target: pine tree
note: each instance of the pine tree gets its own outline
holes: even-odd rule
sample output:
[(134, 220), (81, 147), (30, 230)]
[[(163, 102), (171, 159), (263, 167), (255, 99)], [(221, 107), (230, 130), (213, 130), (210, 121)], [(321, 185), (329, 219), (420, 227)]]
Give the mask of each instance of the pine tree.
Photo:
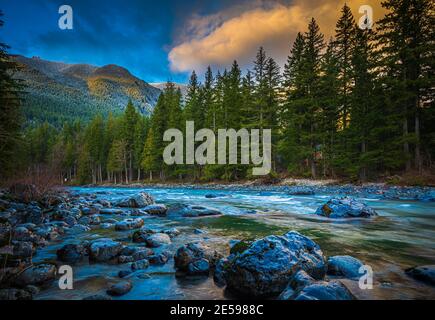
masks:
[[(21, 100), (20, 98), (23, 88), (22, 84), (13, 78), (13, 73), (18, 70), (18, 66), (15, 62), (11, 61), (10, 57), (7, 51), (10, 47), (5, 44), (0, 42), (0, 177), (4, 177), (11, 174), (15, 166), (14, 155), (15, 149), (20, 143), (20, 131), (22, 122), (21, 107)], [(0, 29), (3, 25), (2, 14), (0, 10)]]
[(343, 129), (347, 128), (349, 120), (350, 106), (350, 96), (352, 88), (352, 78), (351, 74), (352, 70), (351, 58), (355, 36), (355, 21), (350, 8), (345, 4), (342, 9), (342, 14), (336, 25), (335, 46), (339, 69), (339, 80), (340, 86), (338, 95), (341, 107), (341, 125)]
[[(402, 137), (396, 140), (401, 140), (403, 151), (403, 156), (398, 158), (397, 164), (400, 164), (400, 159), (405, 159), (405, 167), (408, 172), (411, 167), (411, 142), (414, 147), (414, 165), (421, 172), (422, 167), (421, 146), (422, 135), (421, 128), (428, 128), (427, 132), (422, 134), (433, 137), (433, 125), (424, 124), (425, 118), (421, 114), (426, 114), (430, 120), (433, 108), (433, 100), (434, 34), (433, 25), (434, 21), (433, 14), (435, 4), (430, 0), (387, 0), (381, 4), (389, 11), (377, 24), (378, 35), (377, 39), (381, 57), (380, 66), (385, 77), (382, 81), (388, 93), (388, 101), (393, 109), (400, 119), (402, 131)], [(410, 134), (413, 122), (414, 134)]]

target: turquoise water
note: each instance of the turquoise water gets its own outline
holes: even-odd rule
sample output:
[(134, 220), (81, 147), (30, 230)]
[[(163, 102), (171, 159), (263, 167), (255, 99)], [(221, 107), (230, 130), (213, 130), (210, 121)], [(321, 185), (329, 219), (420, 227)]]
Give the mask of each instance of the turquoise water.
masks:
[[(350, 254), (371, 266), (374, 272), (374, 290), (360, 290), (357, 282), (348, 280), (343, 281), (359, 299), (435, 299), (435, 289), (412, 279), (404, 274), (403, 270), (416, 265), (435, 264), (435, 204), (430, 202), (396, 201), (363, 198), (359, 199), (375, 209), (379, 214), (378, 218), (359, 220), (331, 220), (313, 215), (316, 209), (332, 196), (327, 194), (308, 196), (294, 196), (279, 192), (262, 192), (249, 190), (241, 191), (170, 188), (72, 188), (71, 191), (83, 194), (96, 194), (98, 198), (114, 201), (142, 191), (149, 192), (158, 202), (169, 206), (179, 203), (207, 206), (220, 210), (224, 215), (218, 217), (194, 218), (145, 217), (145, 226), (159, 226), (176, 227), (182, 232), (167, 249), (174, 253), (179, 246), (190, 241), (201, 240), (226, 255), (229, 249), (228, 242), (232, 239), (258, 238), (272, 234), (281, 234), (290, 230), (296, 230), (318, 242), (326, 256)], [(133, 290), (118, 299), (214, 299), (233, 298), (230, 294), (214, 285), (212, 278), (189, 279), (176, 277), (172, 259), (166, 266), (152, 266), (140, 274), (136, 274), (130, 279), (133, 283)], [(120, 280), (117, 276), (118, 270), (129, 269), (125, 265), (91, 264), (86, 261), (74, 267), (74, 290), (61, 291), (54, 285), (36, 296), (40, 299), (80, 299), (91, 294), (102, 293), (112, 284)], [(66, 243), (108, 237), (130, 244), (128, 236), (132, 231), (121, 232), (110, 230), (96, 229), (91, 231), (77, 234), (68, 234), (60, 240), (40, 250), (34, 260), (39, 261), (55, 260), (55, 251)], [(103, 219), (113, 218), (121, 221), (125, 216), (112, 216), (104, 215)], [(205, 194), (218, 194), (223, 197), (207, 199)], [(199, 228), (207, 232), (202, 234), (193, 233), (194, 228)]]

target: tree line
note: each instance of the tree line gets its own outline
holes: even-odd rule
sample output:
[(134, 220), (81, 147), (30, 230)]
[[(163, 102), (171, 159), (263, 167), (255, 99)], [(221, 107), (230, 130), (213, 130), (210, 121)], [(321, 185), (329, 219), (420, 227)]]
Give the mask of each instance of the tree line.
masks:
[(434, 102), (434, 39), (433, 21), (434, 3), (429, 0), (388, 0), (382, 4), (389, 12), (370, 29), (359, 29), (349, 7), (344, 4), (333, 38), (326, 40), (314, 18), (308, 23), (307, 32), (298, 32), (283, 70), (261, 47), (258, 51), (251, 69), (243, 73), (236, 60), (228, 69), (215, 73), (208, 67), (202, 84), (194, 70), (191, 75), (186, 96), (172, 83), (168, 81), (150, 118), (139, 115), (132, 103), (128, 104), (123, 115), (115, 117), (111, 115), (106, 119), (98, 115), (89, 123), (66, 123), (59, 131), (47, 123), (35, 128), (27, 128), (22, 134), (22, 140), (28, 142), (23, 159), (36, 170), (42, 165), (49, 165), (58, 169), (62, 178), (82, 183), (107, 181), (128, 183), (137, 180), (150, 179), (235, 180), (249, 178), (250, 168), (245, 165), (183, 165), (167, 166), (163, 161), (163, 150), (167, 144), (163, 140), (163, 133), (170, 128), (184, 129), (186, 120), (195, 121), (195, 128), (209, 128), (216, 132), (221, 128), (245, 128), (272, 129), (272, 176), (281, 173), (313, 178), (342, 177), (364, 181), (382, 176), (414, 170), (420, 174), (426, 171), (433, 171), (433, 158), (435, 149)]

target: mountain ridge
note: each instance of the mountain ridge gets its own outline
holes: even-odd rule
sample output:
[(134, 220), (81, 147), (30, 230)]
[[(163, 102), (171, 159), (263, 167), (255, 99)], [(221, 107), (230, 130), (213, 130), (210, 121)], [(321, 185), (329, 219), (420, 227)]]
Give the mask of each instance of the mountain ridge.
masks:
[(23, 108), (26, 119), (31, 123), (38, 123), (46, 121), (60, 127), (64, 121), (74, 121), (78, 119), (87, 121), (100, 112), (104, 117), (110, 113), (117, 114), (123, 111), (130, 99), (138, 110), (145, 115), (149, 115), (152, 111), (160, 94), (161, 90), (135, 76), (127, 69), (117, 65), (111, 64), (99, 67), (88, 64), (74, 64), (45, 60), (38, 57), (29, 58), (21, 55), (12, 55), (12, 59), (18, 63), (20, 70), (13, 76), (24, 81), (26, 95)]

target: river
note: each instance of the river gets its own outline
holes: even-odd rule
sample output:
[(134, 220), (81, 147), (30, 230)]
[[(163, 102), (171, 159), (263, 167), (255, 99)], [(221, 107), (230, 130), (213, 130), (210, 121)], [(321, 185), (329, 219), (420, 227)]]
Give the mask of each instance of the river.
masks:
[[(339, 255), (352, 255), (374, 270), (374, 286), (372, 290), (360, 290), (357, 281), (342, 280), (358, 299), (435, 299), (435, 288), (406, 276), (403, 270), (416, 265), (435, 264), (435, 202), (407, 201), (394, 201), (375, 198), (356, 198), (377, 210), (379, 216), (371, 219), (334, 220), (314, 215), (315, 210), (332, 196), (321, 194), (306, 196), (293, 196), (283, 192), (244, 190), (213, 190), (182, 188), (70, 188), (73, 193), (84, 194), (96, 194), (97, 198), (112, 201), (144, 191), (149, 193), (160, 203), (170, 206), (177, 203), (182, 203), (205, 206), (220, 210), (224, 215), (216, 217), (198, 218), (145, 217), (145, 225), (175, 227), (182, 232), (167, 249), (173, 253), (180, 246), (190, 241), (203, 240), (210, 246), (224, 252), (228, 251), (230, 240), (259, 238), (272, 234), (282, 234), (290, 230), (295, 230), (311, 238), (319, 244), (326, 256)], [(117, 299), (232, 299), (232, 295), (215, 285), (212, 278), (184, 278), (176, 277), (172, 258), (165, 266), (150, 266), (145, 272), (132, 276), (133, 288), (129, 293)], [(103, 293), (110, 285), (119, 281), (118, 271), (127, 269), (124, 265), (91, 263), (85, 261), (74, 266), (74, 290), (61, 290), (54, 284), (34, 298), (39, 299), (81, 299), (92, 294)], [(35, 262), (56, 260), (56, 250), (67, 243), (106, 237), (129, 243), (128, 237), (132, 232), (96, 228), (89, 232), (68, 234), (38, 251)], [(126, 219), (124, 215), (104, 215), (103, 219)], [(219, 194), (216, 198), (206, 198), (205, 194)], [(203, 233), (193, 231), (199, 228)]]

